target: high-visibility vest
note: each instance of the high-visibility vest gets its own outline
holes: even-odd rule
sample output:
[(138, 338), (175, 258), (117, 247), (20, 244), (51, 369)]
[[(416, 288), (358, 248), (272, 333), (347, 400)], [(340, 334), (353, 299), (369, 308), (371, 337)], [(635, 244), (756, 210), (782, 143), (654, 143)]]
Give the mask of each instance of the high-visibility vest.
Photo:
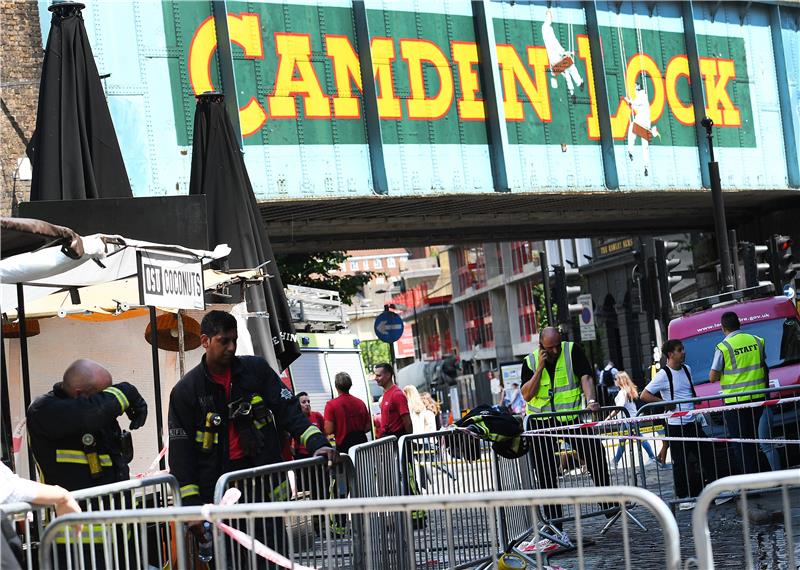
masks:
[[(526, 414), (537, 414), (545, 412), (562, 412), (581, 409), (581, 390), (574, 373), (571, 357), (572, 348), (574, 343), (564, 341), (561, 345), (561, 353), (556, 363), (554, 380), (545, 367), (542, 373), (538, 391), (531, 400), (526, 403)], [(538, 351), (526, 356), (525, 361), (530, 369), (534, 371), (538, 368)], [(563, 422), (574, 420), (577, 415), (558, 415), (557, 420)]]
[[(765, 344), (764, 339), (747, 333), (739, 333), (722, 340), (716, 347), (723, 356), (724, 364), (720, 384), (722, 394), (726, 396), (767, 388), (767, 380), (763, 363), (765, 359)], [(745, 402), (764, 398), (763, 394), (725, 398), (725, 404)]]

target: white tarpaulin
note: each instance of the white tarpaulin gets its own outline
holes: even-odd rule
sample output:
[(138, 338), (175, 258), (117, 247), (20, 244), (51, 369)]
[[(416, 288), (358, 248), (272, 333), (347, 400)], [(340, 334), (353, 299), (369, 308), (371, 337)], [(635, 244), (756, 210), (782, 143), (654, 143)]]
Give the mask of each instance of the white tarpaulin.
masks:
[[(62, 254), (60, 246), (49, 247), (34, 253), (26, 253), (0, 260), (0, 282), (0, 306), (5, 313), (17, 307), (17, 289), (15, 283), (24, 282), (25, 304), (65, 288), (90, 285), (115, 281), (137, 275), (137, 264), (136, 253), (137, 249), (155, 252), (172, 252), (188, 254), (198, 258), (203, 263), (226, 257), (230, 252), (230, 248), (225, 244), (219, 245), (212, 251), (190, 249), (181, 246), (160, 244), (116, 236), (110, 236), (120, 243), (114, 244), (106, 242), (107, 254), (92, 253), (86, 254), (79, 260), (73, 260)], [(54, 263), (49, 274), (41, 275), (46, 269), (43, 264), (49, 259)], [(102, 257), (99, 263), (85, 261)], [(8, 277), (4, 274), (8, 267)]]

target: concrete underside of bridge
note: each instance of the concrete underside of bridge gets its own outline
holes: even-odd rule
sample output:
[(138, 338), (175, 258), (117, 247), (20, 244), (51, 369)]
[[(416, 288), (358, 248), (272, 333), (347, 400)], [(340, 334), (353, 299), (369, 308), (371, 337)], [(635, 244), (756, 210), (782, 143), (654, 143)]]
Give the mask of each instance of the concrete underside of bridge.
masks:
[[(279, 253), (437, 244), (459, 244), (498, 241), (670, 233), (677, 231), (710, 231), (714, 229), (712, 198), (710, 190), (674, 191), (656, 191), (497, 193), (491, 194), (311, 199), (273, 201), (260, 203), (260, 210), (275, 251)], [(732, 229), (785, 209), (800, 209), (800, 191), (782, 190), (737, 190), (723, 192), (728, 229)]]

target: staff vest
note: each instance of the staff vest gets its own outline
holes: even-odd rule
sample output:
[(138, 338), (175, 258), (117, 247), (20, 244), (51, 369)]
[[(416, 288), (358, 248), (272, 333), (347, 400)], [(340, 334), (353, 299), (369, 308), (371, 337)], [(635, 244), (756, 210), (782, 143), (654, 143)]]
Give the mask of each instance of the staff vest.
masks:
[[(720, 384), (722, 394), (726, 396), (767, 388), (767, 380), (763, 363), (765, 359), (765, 344), (762, 338), (746, 333), (739, 333), (723, 340), (716, 346), (723, 356), (724, 364)], [(754, 394), (725, 399), (725, 404), (745, 402), (764, 398), (764, 394)]]
[[(526, 403), (526, 414), (537, 414), (545, 412), (562, 412), (581, 409), (581, 391), (574, 374), (571, 356), (572, 348), (574, 343), (564, 341), (561, 345), (561, 352), (555, 366), (555, 378), (551, 378), (547, 368), (543, 369), (538, 391), (531, 400)], [(525, 360), (529, 368), (535, 372), (538, 366), (538, 351), (527, 356)], [(573, 421), (577, 415), (558, 415), (557, 420), (561, 422)]]

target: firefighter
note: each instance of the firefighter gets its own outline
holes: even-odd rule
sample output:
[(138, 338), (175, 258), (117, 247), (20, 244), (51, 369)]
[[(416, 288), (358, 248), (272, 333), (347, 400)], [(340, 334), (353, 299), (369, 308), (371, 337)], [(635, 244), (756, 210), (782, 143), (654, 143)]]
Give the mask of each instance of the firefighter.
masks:
[[(297, 399), (263, 358), (254, 356), (236, 357), (237, 323), (233, 316), (223, 311), (209, 311), (201, 323), (201, 344), (205, 351), (200, 364), (188, 372), (172, 389), (169, 405), (170, 470), (179, 482), (183, 505), (198, 505), (212, 502), (216, 481), (224, 473), (283, 461), (282, 455), (283, 433), (287, 432), (301, 443), (315, 456), (326, 456), (331, 463), (339, 457), (329, 445), (325, 435), (302, 413)], [(275, 498), (289, 498), (287, 485), (284, 493), (279, 489), (264, 490)], [(275, 547), (280, 548), (282, 531), (266, 532), (277, 540), (267, 539)]]
[(70, 491), (130, 479), (128, 464), (133, 458), (133, 450), (129, 432), (120, 429), (116, 418), (124, 413), (131, 419), (130, 430), (137, 429), (144, 425), (147, 415), (147, 404), (134, 386), (126, 382), (113, 384), (110, 372), (99, 363), (86, 359), (80, 359), (71, 364), (64, 373), (62, 382), (55, 384), (52, 391), (37, 398), (27, 410), (27, 425), (32, 451), (46, 483), (63, 487)]
[[(52, 391), (36, 399), (27, 410), (27, 426), (32, 450), (45, 482), (72, 491), (130, 479), (128, 465), (133, 457), (133, 448), (129, 432), (120, 430), (117, 417), (125, 413), (131, 421), (130, 430), (143, 427), (147, 417), (147, 404), (134, 386), (126, 382), (113, 384), (110, 372), (99, 363), (86, 359), (80, 359), (71, 364), (64, 373), (62, 382), (55, 384)], [(97, 570), (113, 566), (110, 556), (125, 556), (123, 543), (131, 538), (121, 531), (109, 534), (102, 525), (88, 525), (82, 529), (83, 553), (84, 560), (94, 559), (93, 567)], [(68, 567), (68, 558), (74, 555), (73, 549), (65, 547), (65, 537), (59, 536), (55, 541), (57, 545), (56, 552), (59, 567)], [(90, 510), (104, 510), (112, 507), (107, 500), (97, 499), (90, 502)], [(127, 495), (129, 502), (133, 505), (133, 496)]]

